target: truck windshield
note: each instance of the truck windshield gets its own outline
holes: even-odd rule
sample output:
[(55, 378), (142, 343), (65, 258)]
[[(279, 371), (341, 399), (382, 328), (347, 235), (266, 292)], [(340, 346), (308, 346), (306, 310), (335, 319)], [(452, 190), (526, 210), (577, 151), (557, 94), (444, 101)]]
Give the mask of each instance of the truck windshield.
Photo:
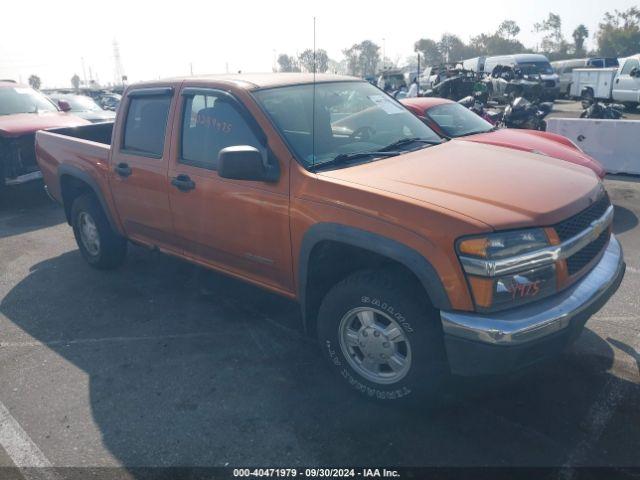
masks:
[(8, 115), (26, 113), (54, 112), (58, 111), (54, 104), (43, 95), (28, 87), (6, 87), (0, 89), (0, 115)]
[(437, 134), (395, 100), (367, 82), (347, 81), (315, 84), (315, 109), (314, 104), (314, 85), (308, 84), (259, 90), (254, 95), (305, 167), (310, 168), (332, 160), (341, 155), (379, 151), (404, 139), (414, 139), (414, 142), (400, 142), (403, 150), (426, 147), (441, 140)]
[(549, 62), (539, 61), (535, 62), (527, 62), (519, 63), (518, 66), (523, 74), (553, 74), (554, 72)]

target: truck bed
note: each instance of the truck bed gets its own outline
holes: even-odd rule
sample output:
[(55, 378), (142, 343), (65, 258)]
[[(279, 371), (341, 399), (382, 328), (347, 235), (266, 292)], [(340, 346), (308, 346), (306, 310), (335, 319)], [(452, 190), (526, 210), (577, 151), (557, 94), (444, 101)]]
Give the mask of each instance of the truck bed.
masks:
[(102, 123), (76, 127), (60, 128), (37, 132), (35, 141), (37, 161), (48, 187), (49, 194), (57, 200), (62, 201), (60, 184), (62, 173), (66, 170), (72, 169), (76, 172), (80, 171), (83, 176), (100, 187), (105, 187), (107, 183), (107, 176), (109, 165), (109, 156), (113, 127), (113, 123)]
[(579, 98), (586, 89), (590, 89), (596, 99), (610, 99), (612, 94), (613, 82), (618, 70), (617, 68), (575, 68), (572, 73), (572, 83), (570, 93), (572, 97)]

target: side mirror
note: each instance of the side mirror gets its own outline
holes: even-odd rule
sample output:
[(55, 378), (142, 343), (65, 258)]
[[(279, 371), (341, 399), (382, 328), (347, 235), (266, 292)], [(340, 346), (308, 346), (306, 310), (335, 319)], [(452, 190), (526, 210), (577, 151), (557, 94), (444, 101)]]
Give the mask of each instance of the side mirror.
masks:
[(277, 181), (279, 177), (279, 172), (278, 167), (265, 164), (262, 153), (254, 147), (246, 145), (239, 145), (224, 148), (219, 152), (218, 159), (218, 175), (223, 178), (242, 180), (272, 182)]
[(68, 112), (71, 111), (71, 107), (69, 103), (67, 101), (63, 100), (58, 100), (58, 105), (60, 109), (64, 112)]
[(634, 67), (629, 73), (631, 77), (640, 77), (640, 69), (639, 69), (636, 67)]

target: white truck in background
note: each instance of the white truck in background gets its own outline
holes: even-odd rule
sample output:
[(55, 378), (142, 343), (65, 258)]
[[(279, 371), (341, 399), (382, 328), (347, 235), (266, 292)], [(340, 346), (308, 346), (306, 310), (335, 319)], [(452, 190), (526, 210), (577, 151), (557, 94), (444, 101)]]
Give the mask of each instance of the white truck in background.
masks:
[(618, 60), (619, 68), (582, 68), (574, 69), (572, 73), (573, 77), (570, 94), (573, 97), (582, 99), (584, 108), (594, 100), (611, 101), (624, 104), (627, 109), (635, 109), (640, 103), (640, 54)]

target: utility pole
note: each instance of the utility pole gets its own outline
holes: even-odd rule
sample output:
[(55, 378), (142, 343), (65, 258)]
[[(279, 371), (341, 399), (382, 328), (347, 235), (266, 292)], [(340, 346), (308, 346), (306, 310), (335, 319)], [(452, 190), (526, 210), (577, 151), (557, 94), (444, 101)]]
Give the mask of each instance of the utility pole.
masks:
[(193, 76), (193, 64), (194, 63), (190, 62), (190, 75)]
[(385, 70), (385, 66), (386, 50), (386, 39), (384, 38), (382, 38), (383, 43), (383, 47), (382, 64), (382, 69)]
[(121, 60), (120, 53), (119, 44), (115, 38), (113, 41), (114, 65), (115, 84), (123, 84), (124, 71)]
[(85, 66), (84, 57), (81, 57), (81, 63), (83, 75), (83, 82), (86, 87), (87, 84), (87, 79)]

